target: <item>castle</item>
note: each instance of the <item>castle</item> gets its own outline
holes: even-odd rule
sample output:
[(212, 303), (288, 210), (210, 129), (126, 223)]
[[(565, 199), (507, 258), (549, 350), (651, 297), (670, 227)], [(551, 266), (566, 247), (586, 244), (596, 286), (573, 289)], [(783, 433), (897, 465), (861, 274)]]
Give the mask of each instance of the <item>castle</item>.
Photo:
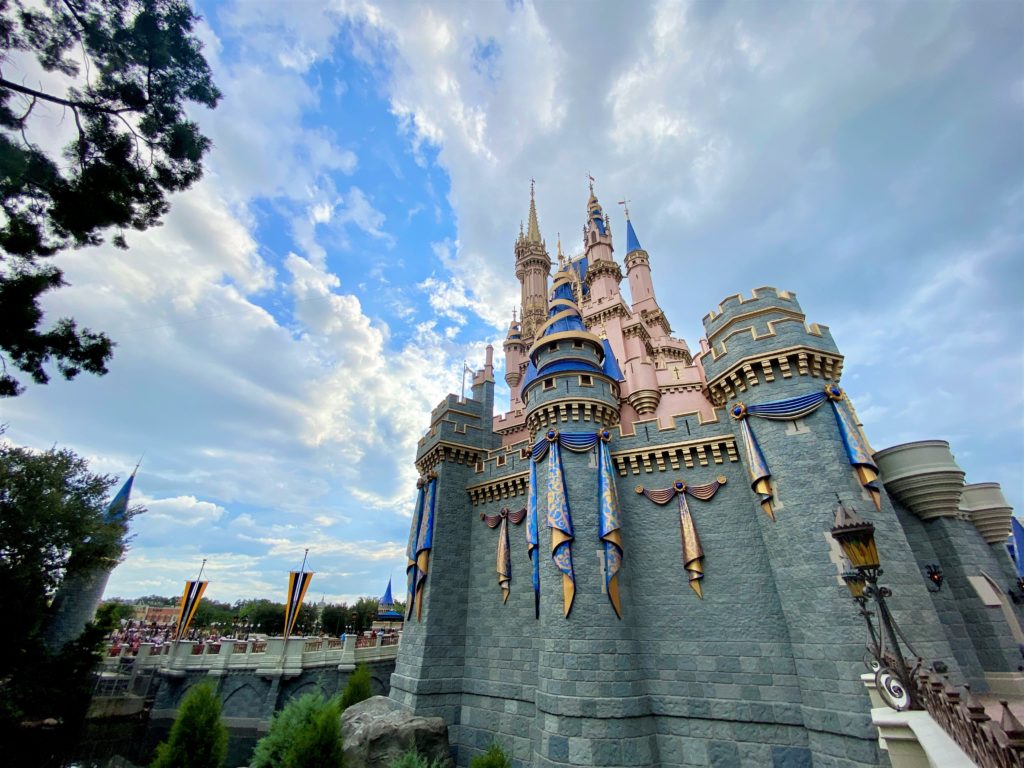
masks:
[[(768, 287), (728, 297), (703, 320), (706, 335), (695, 354), (673, 331), (657, 300), (652, 274), (658, 263), (644, 250), (626, 210), (624, 265), (615, 259), (611, 223), (590, 185), (582, 256), (552, 260), (540, 232), (534, 195), (513, 251), (522, 300), (503, 343), (510, 409), (494, 417), (493, 349), (473, 380), (471, 399), (448, 396), (434, 411), (415, 458), (421, 479), (409, 544), (409, 613), (389, 696), (412, 712), (444, 717), (459, 766), (496, 739), (521, 766), (885, 766), (863, 681), (866, 627), (841, 578), (848, 565), (831, 534), (838, 502), (873, 523), (893, 614), (923, 659), (944, 661), (953, 680), (969, 682), (975, 691), (1021, 692), (1020, 610), (1008, 599), (1017, 579), (1004, 547), (1012, 514), (996, 484), (966, 485), (946, 442), (930, 440), (873, 452), (840, 385), (844, 361), (826, 326), (807, 322), (793, 293)], [(945, 582), (937, 592), (925, 573), (939, 566)], [(624, 266), (630, 300), (621, 293)]]

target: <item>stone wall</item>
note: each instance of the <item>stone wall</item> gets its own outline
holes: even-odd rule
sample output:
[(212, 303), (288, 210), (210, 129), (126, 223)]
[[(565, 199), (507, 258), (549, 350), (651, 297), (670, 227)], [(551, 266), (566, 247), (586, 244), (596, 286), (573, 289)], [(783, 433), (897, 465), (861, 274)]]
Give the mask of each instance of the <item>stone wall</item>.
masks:
[[(225, 724), (234, 728), (266, 729), (273, 715), (295, 697), (318, 691), (328, 698), (342, 692), (352, 671), (333, 668), (317, 668), (303, 671), (294, 677), (269, 676), (251, 671), (230, 671), (222, 675), (214, 676), (202, 671), (190, 671), (177, 675), (158, 673), (154, 676), (150, 696), (154, 699), (150, 717), (152, 721), (173, 720), (184, 696), (192, 686), (206, 682), (214, 685), (222, 704), (222, 714)], [(369, 663), (374, 695), (386, 695), (390, 688), (390, 678), (395, 666), (394, 661)]]

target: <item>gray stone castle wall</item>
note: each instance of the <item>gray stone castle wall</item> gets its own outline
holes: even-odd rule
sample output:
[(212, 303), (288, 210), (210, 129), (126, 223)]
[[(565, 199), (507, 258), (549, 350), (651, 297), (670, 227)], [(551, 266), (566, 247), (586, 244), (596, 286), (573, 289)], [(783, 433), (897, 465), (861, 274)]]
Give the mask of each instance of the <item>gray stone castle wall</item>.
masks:
[[(613, 428), (612, 454), (697, 441), (733, 441), (740, 453), (706, 451), (691, 467), (671, 468), (670, 449), (615, 476), (622, 509), (623, 568), (619, 576), (624, 618), (618, 620), (602, 588), (595, 454), (561, 451), (574, 527), (575, 604), (568, 619), (562, 613), (561, 575), (550, 560), (550, 533), (544, 521), (547, 459), (539, 463), (541, 616), (535, 619), (524, 526), (511, 525), (512, 593), (503, 605), (494, 567), (499, 530), (486, 527), (479, 515), (526, 506), (520, 483), (474, 505), (466, 489), (523, 475), (530, 464), (519, 454), (526, 444), (498, 450), (485, 410), (450, 398), (433, 413), (431, 431), (418, 450), (421, 461), (443, 440), (480, 448), (480, 463), (450, 457), (431, 467), (439, 474), (437, 517), (422, 621), (407, 624), (392, 684), (392, 697), (419, 713), (445, 716), (459, 766), (495, 739), (513, 754), (515, 766), (761, 766), (861, 768), (883, 764), (863, 683), (866, 627), (842, 580), (839, 549), (830, 536), (838, 494), (874, 525), (893, 614), (924, 658), (945, 660), (954, 677), (978, 681), (988, 669), (1012, 670), (1009, 647), (999, 632), (973, 640), (973, 617), (956, 590), (928, 593), (920, 561), (951, 562), (950, 547), (976, 531), (946, 525), (927, 531), (883, 494), (879, 513), (848, 463), (830, 403), (796, 423), (750, 420), (776, 482), (776, 521), (767, 518), (750, 489), (738, 424), (720, 409), (717, 422), (678, 417), (673, 427), (643, 421), (626, 436)], [(801, 347), (839, 358), (827, 329), (806, 326), (793, 296), (763, 290), (755, 300), (730, 299), (707, 323), (710, 335), (720, 329), (717, 359), (704, 361), (709, 382), (745, 359)], [(709, 502), (687, 498), (705, 553), (702, 601), (692, 591), (683, 567), (677, 505), (658, 506), (633, 490), (637, 485), (665, 489), (678, 479), (699, 486), (721, 475), (728, 481)], [(771, 359), (768, 371), (757, 364), (738, 398), (751, 405), (821, 391), (825, 379)], [(535, 383), (536, 401), (608, 397), (611, 392), (580, 386), (577, 374), (558, 374), (554, 393)], [(958, 556), (973, 567), (993, 567), (992, 549), (978, 539)], [(556, 427), (567, 432), (597, 431), (600, 425), (573, 417)], [(474, 390), (474, 401), (487, 402), (488, 392)], [(750, 322), (731, 320), (753, 311)]]

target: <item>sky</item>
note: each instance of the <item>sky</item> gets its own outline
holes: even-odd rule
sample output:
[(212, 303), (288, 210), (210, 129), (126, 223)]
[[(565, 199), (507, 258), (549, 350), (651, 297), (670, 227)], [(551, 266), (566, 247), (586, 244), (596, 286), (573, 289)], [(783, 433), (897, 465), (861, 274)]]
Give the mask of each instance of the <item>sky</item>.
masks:
[[(204, 51), (224, 98), (219, 108), (192, 113), (213, 143), (203, 180), (174, 200), (162, 226), (128, 236), (128, 251), (103, 246), (59, 255), (69, 286), (47, 297), (47, 318), (70, 316), (118, 342), (107, 376), (53, 381), (0, 404), (7, 441), (36, 448), (68, 447), (89, 459), (92, 470), (125, 479), (142, 455), (132, 499), (150, 510), (132, 522), (130, 550), (110, 578), (106, 596), (177, 595), (205, 557), (211, 599), (284, 598), (288, 570), (298, 568), (307, 547), (314, 576), (307, 599), (337, 601), (380, 595), (393, 575), (396, 597), (404, 592), (405, 547), (415, 493), (414, 451), (434, 405), (460, 388), (463, 359), (479, 368), (488, 342), (496, 346), (497, 409), (508, 407), (500, 345), (518, 297), (513, 248), (535, 178), (539, 223), (552, 255), (559, 235), (566, 253), (580, 252), (590, 174), (622, 248), (622, 199), (651, 262), (657, 295), (676, 333), (697, 348), (704, 315), (728, 295), (768, 284), (796, 292), (809, 321), (828, 325), (845, 359), (843, 381), (875, 449), (920, 439), (947, 439), (969, 483), (997, 481), (1019, 514), (1024, 510), (1024, 6), (1016, 2), (419, 3), (207, 1), (197, 4)], [(60, 115), (39, 111), (39, 130), (60, 136)]]

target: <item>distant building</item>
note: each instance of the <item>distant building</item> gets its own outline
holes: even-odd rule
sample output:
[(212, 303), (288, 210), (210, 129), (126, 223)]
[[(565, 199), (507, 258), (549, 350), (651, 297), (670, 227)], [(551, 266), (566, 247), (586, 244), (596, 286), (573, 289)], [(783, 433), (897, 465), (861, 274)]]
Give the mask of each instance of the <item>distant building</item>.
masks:
[(146, 606), (143, 618), (144, 622), (148, 625), (155, 624), (160, 625), (173, 624), (177, 622), (179, 611), (179, 606)]
[[(673, 330), (658, 302), (652, 275), (660, 257), (647, 254), (626, 211), (624, 260), (615, 260), (611, 223), (591, 187), (580, 257), (548, 256), (532, 192), (527, 225), (513, 245), (522, 298), (503, 342), (510, 408), (494, 418), (494, 356), (490, 346), (467, 401), (451, 395), (435, 409), (416, 456), (421, 488), (409, 548), (410, 587), (407, 620), (390, 696), (418, 714), (444, 716), (460, 767), (494, 738), (514, 753), (516, 765), (663, 766), (885, 766), (863, 682), (866, 627), (841, 578), (848, 565), (831, 535), (838, 500), (874, 524), (892, 611), (920, 655), (947, 664), (954, 680), (968, 681), (975, 691), (1024, 691), (1018, 642), (1020, 609), (1007, 598), (1015, 576), (1004, 546), (1012, 512), (994, 484), (966, 486), (946, 442), (935, 440), (872, 452), (840, 384), (844, 360), (826, 327), (807, 321), (793, 293), (769, 287), (727, 297), (704, 318), (705, 337), (695, 352)], [(659, 288), (709, 302), (701, 286), (683, 281)], [(941, 566), (946, 586), (930, 593), (927, 566)]]

